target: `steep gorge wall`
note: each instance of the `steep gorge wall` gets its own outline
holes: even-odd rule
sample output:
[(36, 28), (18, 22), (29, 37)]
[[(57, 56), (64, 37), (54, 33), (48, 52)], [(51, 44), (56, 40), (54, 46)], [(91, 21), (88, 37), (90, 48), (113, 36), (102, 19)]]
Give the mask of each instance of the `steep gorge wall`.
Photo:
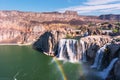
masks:
[[(40, 35), (41, 35), (45, 32), (49, 30), (54, 30), (63, 31), (65, 32), (66, 25), (65, 24), (75, 25), (79, 25), (86, 24), (89, 22), (98, 22), (102, 21), (98, 18), (100, 17), (94, 16), (81, 16), (76, 13), (78, 12), (70, 11), (66, 11), (65, 13), (53, 12), (45, 12), (41, 13), (35, 12), (29, 12), (13, 11), (0, 11), (0, 43), (28, 43), (33, 42), (33, 41), (38, 39)], [(49, 25), (53, 23), (54, 25), (54, 23), (58, 25), (51, 26)], [(59, 27), (60, 25), (63, 27)], [(69, 27), (69, 25), (66, 26)], [(65, 25), (61, 25), (62, 24), (63, 24)]]
[(103, 46), (107, 43), (111, 42), (112, 40), (113, 39), (109, 36), (99, 35), (93, 35), (95, 36), (90, 36), (82, 38), (80, 39), (85, 42), (85, 48), (88, 59), (89, 62), (91, 60), (93, 62), (95, 58), (97, 51)]
[[(49, 27), (49, 23), (56, 23), (57, 21), (58, 25), (62, 22), (63, 24), (68, 22), (73, 19), (83, 21), (84, 19), (84, 17), (81, 17), (76, 14), (78, 13), (68, 11), (64, 13), (52, 12), (39, 13), (31, 12), (12, 11), (0, 11), (0, 43), (12, 43), (10, 42), (17, 43), (26, 43), (31, 42), (39, 38), (40, 35), (42, 34), (46, 31), (52, 29), (52, 27)], [(59, 26), (56, 26), (58, 30), (60, 30)]]
[[(94, 36), (90, 36), (84, 37), (79, 40), (76, 40), (74, 44), (72, 40), (75, 40), (73, 39), (62, 39), (66, 37), (65, 34), (67, 33), (59, 32), (46, 32), (41, 36), (40, 36), (38, 40), (33, 44), (33, 47), (40, 51), (44, 52), (49, 55), (49, 54), (53, 54), (54, 55), (59, 54), (59, 46), (60, 48), (64, 47), (64, 49), (70, 46), (71, 48), (73, 47), (74, 49), (74, 46), (77, 50), (76, 52), (78, 53), (72, 53), (78, 55), (80, 54), (81, 55), (83, 51), (87, 56), (88, 58), (86, 59), (93, 61), (95, 58), (97, 50), (101, 48), (99, 47), (101, 47), (112, 40), (110, 36), (98, 35)], [(66, 51), (67, 49), (65, 51), (61, 50), (61, 52), (65, 52), (64, 54), (69, 53), (69, 51)], [(79, 56), (79, 57), (83, 58), (80, 56)]]
[(77, 14), (76, 15), (71, 13), (72, 14), (54, 13), (56, 12), (42, 13), (27, 12), (13, 11), (0, 11), (0, 43), (12, 43), (10, 42), (16, 43), (20, 42), (21, 43), (26, 43), (34, 41), (34, 39), (40, 38), (38, 37), (44, 32), (50, 29), (51, 28), (46, 28), (46, 25), (43, 24), (46, 23), (49, 21), (61, 21), (65, 22), (63, 21), (68, 21), (74, 18), (80, 19), (79, 18)]

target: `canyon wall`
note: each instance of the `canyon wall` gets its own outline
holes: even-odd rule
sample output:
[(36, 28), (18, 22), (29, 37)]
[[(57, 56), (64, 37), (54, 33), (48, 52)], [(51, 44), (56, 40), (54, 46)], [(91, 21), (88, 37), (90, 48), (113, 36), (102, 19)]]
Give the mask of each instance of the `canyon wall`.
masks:
[[(0, 43), (30, 43), (39, 38), (40, 35), (44, 33), (44, 32), (52, 29), (52, 30), (54, 29), (59, 31), (62, 30), (60, 31), (65, 31), (65, 28), (68, 27), (70, 26), (68, 25), (75, 25), (73, 26), (87, 24), (88, 22), (92, 22), (92, 21), (96, 22), (100, 22), (101, 20), (96, 16), (81, 16), (76, 13), (78, 12), (72, 11), (67, 11), (63, 13), (55, 12), (41, 12), (43, 13), (35, 12), (30, 12), (14, 11), (0, 11)], [(56, 25), (50, 25), (52, 24), (58, 24)]]
[[(83, 18), (84, 17), (79, 17), (77, 13), (75, 12), (66, 11), (65, 13), (51, 12), (38, 13), (33, 12), (29, 12), (13, 11), (0, 11), (0, 43), (28, 43), (32, 42), (37, 39), (38, 39), (40, 35), (44, 32), (48, 30), (52, 29), (52, 27), (49, 28), (49, 24), (52, 23), (63, 23), (63, 24), (68, 22), (73, 19), (76, 19), (81, 21)], [(55, 27), (57, 27), (56, 25)], [(58, 28), (59, 30), (59, 27)]]
[[(66, 32), (66, 28), (70, 28), (70, 25), (76, 26), (77, 25), (84, 25), (82, 24), (88, 25), (89, 22), (101, 22), (102, 20), (102, 18), (100, 18), (97, 16), (81, 16), (76, 13), (78, 12), (72, 11), (67, 11), (63, 13), (55, 12), (41, 12), (43, 13), (35, 12), (30, 12), (14, 11), (0, 11), (0, 43), (31, 43), (38, 39), (40, 35), (42, 35), (44, 32), (52, 30), (62, 31)], [(52, 25), (55, 24), (57, 25)]]

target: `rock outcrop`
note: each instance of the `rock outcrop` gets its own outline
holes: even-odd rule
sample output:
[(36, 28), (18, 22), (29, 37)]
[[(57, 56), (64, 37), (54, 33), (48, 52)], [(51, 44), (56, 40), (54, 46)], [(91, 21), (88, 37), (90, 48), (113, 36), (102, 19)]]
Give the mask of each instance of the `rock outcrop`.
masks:
[[(41, 36), (40, 37), (33, 45), (36, 49), (38, 49), (43, 52), (48, 53), (48, 54), (51, 53), (59, 54), (59, 51), (58, 47), (62, 44), (64, 44), (60, 47), (64, 47), (62, 46), (65, 45), (67, 49), (67, 46), (71, 45), (72, 48), (72, 41), (73, 40), (67, 41), (67, 40), (66, 38), (65, 43), (63, 43), (64, 41), (62, 42), (61, 40), (61, 43), (59, 42), (61, 39), (66, 37), (65, 34), (65, 33), (57, 31), (50, 31), (52, 32), (47, 32), (45, 33)], [(79, 40), (78, 39), (76, 44), (73, 44), (74, 45), (78, 46), (74, 48), (78, 48), (75, 50), (81, 50), (82, 48), (82, 52), (78, 51), (77, 52), (81, 54), (83, 54), (83, 52), (87, 55), (87, 59), (90, 60), (92, 60), (93, 61), (96, 55), (97, 50), (104, 45), (109, 42), (111, 42), (111, 37), (107, 36), (86, 36), (88, 37), (84, 37)], [(67, 52), (69, 51), (65, 51), (63, 52)], [(58, 46), (57, 48), (55, 47)], [(55, 51), (57, 51), (58, 49), (58, 52)]]
[(85, 48), (87, 53), (88, 60), (89, 60), (93, 61), (95, 58), (96, 54), (98, 50), (99, 49), (107, 43), (111, 42), (111, 40), (112, 40), (110, 36), (100, 36), (94, 35), (96, 36), (90, 36), (82, 38), (80, 39), (86, 43), (85, 46), (87, 47)]
[(58, 41), (63, 38), (65, 38), (65, 33), (57, 31), (49, 31), (44, 33), (39, 37), (39, 39), (33, 44), (33, 48), (48, 55), (52, 56), (56, 55), (56, 53), (58, 46)]
[(100, 15), (99, 18), (103, 20), (107, 20), (116, 21), (120, 21), (120, 15), (108, 14), (106, 15)]
[[(120, 49), (120, 44), (112, 43), (108, 43), (102, 47), (101, 50), (103, 51), (98, 52), (96, 56), (96, 59), (94, 59), (99, 61), (96, 61), (98, 65), (97, 66), (95, 65), (96, 66), (98, 70), (102, 70), (108, 66), (112, 60), (112, 59), (117, 58), (118, 58), (119, 55), (118, 52)], [(94, 60), (94, 64), (97, 64), (95, 62)]]

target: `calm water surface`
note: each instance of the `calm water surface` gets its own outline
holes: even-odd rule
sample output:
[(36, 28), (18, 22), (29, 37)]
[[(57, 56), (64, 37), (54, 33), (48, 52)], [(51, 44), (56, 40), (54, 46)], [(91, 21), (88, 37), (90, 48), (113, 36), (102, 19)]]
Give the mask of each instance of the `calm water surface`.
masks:
[(54, 61), (53, 58), (47, 56), (42, 54), (41, 53), (34, 50), (33, 50), (31, 46), (17, 46), (14, 45), (10, 46), (0, 46), (0, 80), (89, 80), (84, 73), (86, 72), (86, 74), (90, 72), (85, 71), (85, 67), (77, 63), (75, 64), (72, 63), (59, 61), (55, 59)]

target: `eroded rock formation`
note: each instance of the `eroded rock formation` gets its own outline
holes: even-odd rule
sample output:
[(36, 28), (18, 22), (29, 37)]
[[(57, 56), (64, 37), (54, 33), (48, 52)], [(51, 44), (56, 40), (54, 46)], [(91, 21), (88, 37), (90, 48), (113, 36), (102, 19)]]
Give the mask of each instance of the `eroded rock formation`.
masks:
[[(101, 22), (103, 21), (97, 16), (81, 16), (76, 13), (78, 12), (72, 11), (66, 11), (65, 13), (53, 12), (45, 12), (41, 13), (37, 12), (30, 12), (14, 11), (0, 11), (0, 43), (30, 43), (39, 38), (39, 36), (45, 32), (45, 31), (52, 30), (54, 29), (59, 31), (60, 30), (63, 28), (69, 27), (71, 25), (75, 26), (78, 25), (85, 27), (85, 23), (88, 28), (89, 23), (96, 22), (94, 23)], [(93, 35), (94, 34), (100, 33), (95, 31), (94, 31)], [(50, 25), (52, 24), (58, 24), (56, 25)], [(97, 26), (96, 24), (95, 26)]]
[(38, 50), (39, 51), (51, 56), (57, 55), (56, 54), (56, 53), (58, 46), (58, 41), (63, 38), (65, 38), (65, 33), (64, 32), (56, 31), (50, 31), (43, 33), (39, 38), (33, 45), (33, 48)]
[[(104, 45), (109, 42), (111, 42), (111, 37), (107, 36), (92, 36), (84, 37), (79, 40), (75, 40), (77, 41), (76, 44), (75, 43), (73, 44), (71, 43), (75, 41), (71, 41), (73, 40), (71, 38), (68, 42), (67, 40), (68, 39), (66, 39), (62, 41), (61, 39), (66, 37), (65, 33), (57, 31), (50, 31), (52, 32), (47, 32), (42, 35), (33, 46), (35, 46), (35, 47), (43, 52), (50, 53), (60, 54), (59, 51), (58, 47), (60, 47), (60, 45), (62, 45), (61, 48), (63, 48), (64, 46), (64, 50), (65, 49), (65, 45), (67, 50), (67, 46), (71, 46), (73, 48), (78, 48), (76, 49), (77, 51), (76, 56), (78, 52), (79, 55), (79, 53), (81, 54), (85, 53), (86, 54), (88, 58), (86, 59), (90, 60), (94, 60), (97, 50)], [(56, 49), (56, 45), (57, 47), (58, 45), (57, 49), (54, 50), (55, 47)], [(63, 51), (69, 53), (68, 49), (67, 51)], [(74, 47), (71, 45), (75, 45), (75, 46)], [(81, 57), (80, 55), (79, 57)], [(76, 46), (78, 47), (75, 47)], [(80, 51), (81, 50), (83, 51)]]
[(110, 36), (100, 36), (94, 35), (96, 36), (90, 36), (82, 38), (80, 39), (83, 40), (86, 44), (86, 49), (87, 55), (90, 59), (90, 60), (95, 58), (97, 50), (99, 49), (104, 45), (109, 42), (111, 42), (111, 40), (112, 40)]
[(74, 19), (79, 21), (76, 23), (83, 22), (84, 22), (85, 18), (84, 16), (80, 16), (76, 13), (78, 12), (70, 11), (66, 11), (65, 13), (53, 12), (45, 12), (41, 13), (29, 12), (13, 11), (0, 11), (0, 43), (28, 43), (32, 42), (38, 38), (42, 34), (46, 31), (51, 29), (55, 29), (53, 27), (48, 24), (53, 24), (55, 23), (59, 25), (55, 26), (56, 28), (57, 26), (56, 30), (59, 30), (62, 29), (58, 27), (61, 25), (64, 29), (65, 27), (65, 26), (60, 24), (66, 24), (71, 23), (70, 21), (72, 21)]

